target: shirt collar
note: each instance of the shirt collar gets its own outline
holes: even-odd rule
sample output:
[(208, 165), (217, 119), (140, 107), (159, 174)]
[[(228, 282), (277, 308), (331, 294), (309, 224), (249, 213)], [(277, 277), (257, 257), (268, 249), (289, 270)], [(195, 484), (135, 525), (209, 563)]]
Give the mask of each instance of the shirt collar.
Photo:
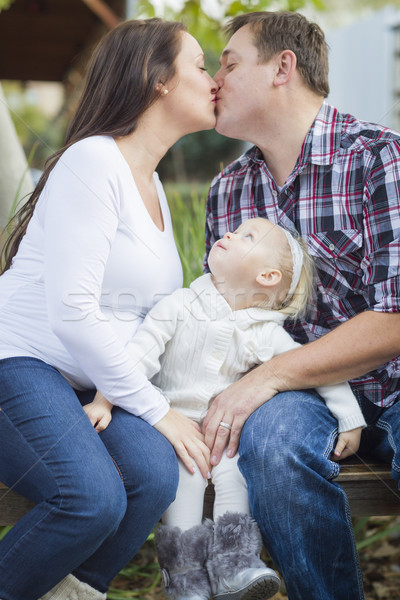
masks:
[(343, 118), (337, 109), (324, 102), (321, 107), (305, 139), (302, 150), (303, 160), (318, 165), (329, 165), (333, 163), (340, 149)]
[[(318, 165), (328, 165), (333, 163), (340, 148), (343, 119), (342, 115), (335, 108), (324, 102), (321, 107), (303, 142), (298, 161), (294, 169), (296, 173), (309, 162)], [(258, 147), (254, 146), (243, 155), (244, 162), (250, 162), (260, 164), (264, 162), (263, 155)]]

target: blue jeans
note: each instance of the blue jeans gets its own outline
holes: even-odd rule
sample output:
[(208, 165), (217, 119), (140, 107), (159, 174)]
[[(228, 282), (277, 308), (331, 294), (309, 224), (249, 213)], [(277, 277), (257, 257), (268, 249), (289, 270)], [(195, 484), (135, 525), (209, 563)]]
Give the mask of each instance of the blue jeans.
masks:
[[(239, 466), (248, 484), (251, 512), (261, 528), (264, 543), (284, 579), (290, 600), (360, 600), (364, 598), (361, 572), (353, 535), (352, 523), (347, 498), (341, 487), (332, 480), (339, 474), (340, 465), (329, 459), (337, 437), (337, 423), (317, 394), (307, 391), (281, 393), (262, 406), (247, 419), (241, 435)], [(393, 477), (398, 481), (400, 477), (400, 401), (392, 407), (383, 411), (370, 404), (370, 426), (363, 431), (363, 446), (380, 458), (392, 463)]]
[(135, 554), (170, 503), (174, 500), (178, 479), (178, 470), (175, 452), (167, 440), (146, 422), (118, 408), (114, 408), (112, 422), (102, 434), (97, 434), (80, 405), (91, 400), (94, 392), (83, 394), (81, 400), (59, 372), (42, 361), (30, 358), (11, 358), (0, 361), (0, 480), (36, 503), (35, 507), (17, 523), (0, 543), (0, 597), (4, 600), (37, 600), (70, 572), (99, 591), (105, 593), (111, 580)]

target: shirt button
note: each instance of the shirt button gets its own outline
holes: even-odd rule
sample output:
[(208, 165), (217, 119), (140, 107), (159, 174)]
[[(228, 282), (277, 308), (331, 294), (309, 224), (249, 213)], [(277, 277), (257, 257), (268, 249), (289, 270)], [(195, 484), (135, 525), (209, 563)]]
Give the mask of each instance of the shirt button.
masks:
[(278, 192), (275, 190), (274, 191), (273, 189), (272, 194), (275, 198), (278, 196)]
[(332, 252), (333, 251), (335, 250), (335, 246), (332, 242), (329, 246), (329, 248)]

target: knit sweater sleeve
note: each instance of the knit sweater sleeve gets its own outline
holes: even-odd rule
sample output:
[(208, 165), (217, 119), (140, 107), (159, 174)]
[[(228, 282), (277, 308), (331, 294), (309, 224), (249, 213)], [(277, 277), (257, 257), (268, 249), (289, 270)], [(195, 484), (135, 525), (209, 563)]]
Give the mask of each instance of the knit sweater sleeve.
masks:
[[(365, 427), (366, 423), (357, 400), (348, 382), (344, 382), (339, 384), (316, 387), (316, 390), (323, 399), (331, 413), (338, 420), (338, 431), (339, 433), (359, 427)], [(300, 346), (281, 326), (276, 325), (271, 333), (271, 338), (269, 342), (274, 349), (274, 354), (277, 355)]]
[[(160, 393), (135, 366), (129, 354), (109, 321), (101, 311), (100, 302), (104, 272), (120, 220), (120, 202), (118, 192), (118, 179), (110, 165), (112, 158), (97, 144), (77, 144), (65, 152), (54, 169), (46, 186), (43, 199), (45, 208), (44, 237), (44, 271), (48, 316), (51, 329), (93, 383), (110, 402), (144, 419), (153, 425), (170, 410), (167, 401)], [(121, 256), (121, 268), (128, 268), (127, 257)]]
[(150, 379), (161, 370), (161, 358), (164, 353), (167, 344), (176, 333), (179, 323), (183, 321), (184, 315), (184, 299), (186, 290), (180, 289), (162, 299), (151, 309), (138, 329), (126, 347), (129, 354), (133, 359), (136, 367)]

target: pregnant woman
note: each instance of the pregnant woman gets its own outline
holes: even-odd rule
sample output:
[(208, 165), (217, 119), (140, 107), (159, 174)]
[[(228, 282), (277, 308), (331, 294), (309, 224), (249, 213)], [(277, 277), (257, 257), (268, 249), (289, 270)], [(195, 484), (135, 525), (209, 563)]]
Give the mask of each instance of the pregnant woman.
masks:
[[(125, 22), (102, 39), (93, 56), (80, 102), (67, 134), (66, 146), (51, 158), (36, 189), (15, 220), (16, 226), (3, 254), (4, 267), (0, 282), (0, 480), (37, 504), (0, 542), (0, 596), (1, 600), (104, 599), (111, 580), (138, 550), (175, 495), (179, 471), (174, 449), (187, 465), (192, 457), (206, 475), (208, 453), (201, 434), (187, 418), (175, 412), (137, 369), (125, 346), (154, 302), (183, 284), (181, 266), (174, 242), (167, 202), (155, 169), (165, 152), (183, 135), (215, 126), (215, 84), (205, 71), (203, 54), (196, 40), (186, 32), (182, 24), (153, 19)], [(92, 399), (96, 387), (115, 405), (114, 418), (107, 430), (98, 435), (81, 407)]]

